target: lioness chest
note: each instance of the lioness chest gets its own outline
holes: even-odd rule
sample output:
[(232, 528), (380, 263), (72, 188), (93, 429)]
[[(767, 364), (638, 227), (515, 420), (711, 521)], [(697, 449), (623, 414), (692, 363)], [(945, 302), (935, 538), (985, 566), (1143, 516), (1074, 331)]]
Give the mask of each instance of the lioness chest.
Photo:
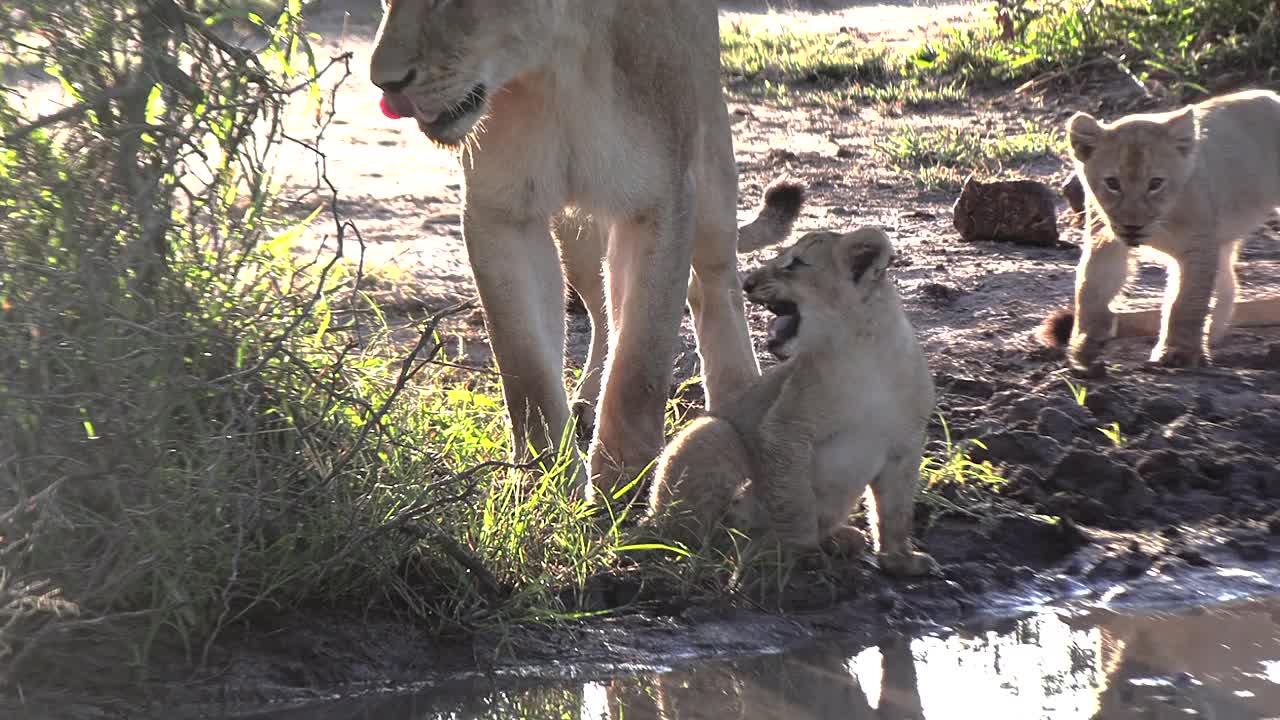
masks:
[(675, 146), (691, 139), (673, 136), (670, 127), (638, 108), (616, 85), (595, 86), (539, 77), (515, 82), (494, 98), (492, 113), (477, 138), (473, 167), (467, 169), (467, 182), (488, 197), (505, 197), (540, 214), (553, 214), (570, 204), (605, 216), (646, 211), (664, 204), (678, 180), (680, 153)]

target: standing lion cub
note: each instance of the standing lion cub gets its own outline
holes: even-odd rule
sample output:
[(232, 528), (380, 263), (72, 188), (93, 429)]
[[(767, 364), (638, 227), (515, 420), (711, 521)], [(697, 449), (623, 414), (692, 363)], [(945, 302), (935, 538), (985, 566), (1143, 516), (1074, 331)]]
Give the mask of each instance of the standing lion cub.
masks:
[[(1169, 277), (1152, 361), (1169, 366), (1195, 367), (1208, 363), (1210, 346), (1223, 339), (1234, 319), (1238, 325), (1280, 323), (1280, 301), (1274, 299), (1235, 304), (1237, 284), (1234, 265), (1241, 240), (1280, 205), (1280, 96), (1268, 91), (1245, 91), (1218, 97), (1171, 112), (1129, 115), (1111, 123), (1102, 123), (1086, 113), (1076, 113), (1067, 124), (1071, 148), (1088, 197), (1087, 230), (1096, 227), (1099, 213), (1109, 230), (1085, 241), (1085, 250), (1077, 268), (1074, 321), (1069, 340), (1069, 359), (1075, 370), (1094, 371), (1104, 343), (1118, 334), (1136, 335), (1156, 324), (1152, 313), (1128, 313), (1118, 317), (1108, 306), (1127, 280), (1131, 248), (1150, 248), (1167, 259)], [(1071, 323), (1064, 315), (1056, 320), (1059, 332)]]
[(825, 545), (850, 550), (862, 547), (861, 533), (849, 525), (849, 515), (870, 485), (874, 503), (880, 565), (888, 573), (914, 575), (927, 573), (935, 564), (928, 555), (913, 550), (911, 539), (913, 508), (926, 425), (936, 400), (931, 375), (887, 269), (895, 253), (888, 237), (880, 230), (865, 228), (847, 234), (812, 232), (748, 277), (743, 285), (749, 301), (767, 306), (777, 317), (770, 325), (768, 347), (782, 362), (713, 412), (690, 423), (669, 444), (659, 459), (650, 497), (649, 516), (667, 537), (696, 545), (723, 522), (753, 535), (771, 535), (791, 547), (804, 550)]

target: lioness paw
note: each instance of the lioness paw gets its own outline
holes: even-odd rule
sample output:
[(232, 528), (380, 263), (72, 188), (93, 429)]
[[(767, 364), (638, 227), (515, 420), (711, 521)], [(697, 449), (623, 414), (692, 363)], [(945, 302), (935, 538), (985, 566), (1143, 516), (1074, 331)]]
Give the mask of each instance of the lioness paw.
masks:
[(940, 569), (936, 561), (927, 553), (913, 551), (908, 553), (879, 553), (877, 557), (881, 570), (887, 574), (902, 577), (920, 577), (932, 574)]

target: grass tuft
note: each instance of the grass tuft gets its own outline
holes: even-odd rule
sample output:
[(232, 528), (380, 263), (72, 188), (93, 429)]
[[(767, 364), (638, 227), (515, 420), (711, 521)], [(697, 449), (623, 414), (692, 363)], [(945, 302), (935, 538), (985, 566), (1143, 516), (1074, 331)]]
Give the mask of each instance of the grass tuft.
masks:
[(1024, 123), (1021, 132), (996, 134), (946, 126), (922, 129), (907, 125), (895, 131), (876, 146), (881, 155), (894, 167), (909, 175), (920, 186), (929, 189), (957, 189), (965, 176), (975, 171), (993, 175), (1011, 166), (1024, 165), (1036, 159), (1056, 157), (1064, 150), (1062, 135), (1056, 131), (1042, 131), (1030, 123)]

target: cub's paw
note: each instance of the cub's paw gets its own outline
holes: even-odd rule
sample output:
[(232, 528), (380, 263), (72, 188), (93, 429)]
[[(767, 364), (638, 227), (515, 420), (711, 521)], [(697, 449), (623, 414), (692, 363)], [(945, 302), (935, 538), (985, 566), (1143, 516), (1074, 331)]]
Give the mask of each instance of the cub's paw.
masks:
[(1068, 364), (1072, 373), (1080, 377), (1095, 378), (1105, 375), (1106, 369), (1101, 357), (1105, 342), (1100, 340), (1086, 340), (1071, 343), (1067, 353)]
[(1162, 367), (1175, 368), (1199, 368), (1209, 365), (1209, 359), (1204, 351), (1198, 348), (1180, 348), (1165, 346), (1156, 348), (1151, 354), (1151, 362)]
[(940, 570), (939, 565), (929, 554), (917, 551), (906, 553), (879, 553), (877, 557), (881, 570), (887, 574), (902, 577), (918, 577), (930, 575)]

